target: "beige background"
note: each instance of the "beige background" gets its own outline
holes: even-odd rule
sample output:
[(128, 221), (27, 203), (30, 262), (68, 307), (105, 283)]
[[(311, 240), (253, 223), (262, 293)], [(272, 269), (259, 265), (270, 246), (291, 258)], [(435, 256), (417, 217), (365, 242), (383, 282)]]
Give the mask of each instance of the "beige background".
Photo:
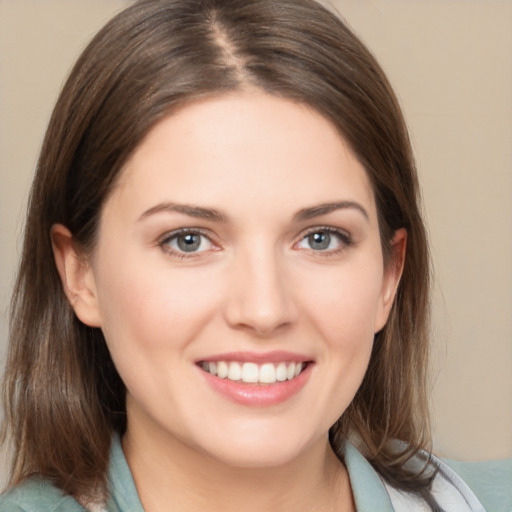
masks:
[[(444, 455), (465, 460), (512, 457), (512, 35), (512, 0), (339, 0), (333, 3), (378, 57), (397, 90), (406, 113), (418, 159), (436, 271), (436, 285), (434, 305), (434, 351), (432, 397), (436, 450)], [(18, 252), (26, 197), (47, 120), (61, 84), (82, 46), (109, 17), (127, 3), (119, 0), (0, 0), (0, 313), (0, 350), (4, 351), (6, 336), (6, 311)], [(0, 478), (5, 471), (0, 463)]]

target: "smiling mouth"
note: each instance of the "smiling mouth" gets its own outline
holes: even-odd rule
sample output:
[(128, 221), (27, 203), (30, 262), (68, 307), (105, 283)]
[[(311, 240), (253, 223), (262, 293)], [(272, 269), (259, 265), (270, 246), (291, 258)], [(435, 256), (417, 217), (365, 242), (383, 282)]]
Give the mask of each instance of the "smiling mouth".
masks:
[(289, 362), (267, 363), (259, 364), (252, 362), (222, 361), (202, 361), (197, 364), (206, 372), (221, 379), (250, 384), (271, 384), (293, 380), (303, 372), (309, 363), (307, 362)]

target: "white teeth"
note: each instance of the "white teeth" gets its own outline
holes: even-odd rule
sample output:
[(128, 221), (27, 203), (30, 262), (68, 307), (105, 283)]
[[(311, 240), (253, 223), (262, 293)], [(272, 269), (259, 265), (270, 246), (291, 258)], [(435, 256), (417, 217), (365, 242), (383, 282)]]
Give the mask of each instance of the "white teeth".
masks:
[(230, 362), (229, 365), (228, 374), (227, 378), (230, 380), (236, 381), (241, 380), (242, 376), (242, 368), (240, 364), (236, 362)]
[(242, 381), (248, 383), (257, 383), (259, 379), (259, 369), (257, 364), (253, 363), (244, 363), (242, 369)]
[(281, 382), (286, 380), (287, 378), (287, 369), (286, 365), (283, 361), (281, 364), (280, 362), (276, 369), (276, 380)]
[(217, 363), (217, 376), (220, 378), (226, 378), (228, 375), (228, 366), (226, 362), (221, 361)]
[(251, 383), (272, 384), (276, 382), (282, 382), (293, 379), (299, 375), (305, 366), (303, 363), (285, 362), (275, 363), (265, 363), (261, 365), (250, 362), (243, 363), (234, 361), (226, 362), (228, 361), (209, 362), (203, 361), (200, 366), (206, 371), (221, 378), (226, 378), (233, 381), (242, 381), (245, 383)]
[(295, 363), (291, 363), (288, 365), (287, 372), (287, 379), (290, 380), (295, 376), (295, 374), (296, 366), (301, 367), (301, 363), (297, 363), (297, 366)]
[(275, 366), (271, 363), (266, 363), (261, 366), (260, 371), (259, 382), (268, 384), (276, 382), (276, 371)]

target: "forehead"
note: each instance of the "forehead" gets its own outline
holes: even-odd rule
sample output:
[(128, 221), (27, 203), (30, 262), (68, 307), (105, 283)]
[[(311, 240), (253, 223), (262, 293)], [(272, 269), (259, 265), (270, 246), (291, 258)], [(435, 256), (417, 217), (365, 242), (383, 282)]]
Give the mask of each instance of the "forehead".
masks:
[(113, 196), (130, 196), (130, 201), (140, 208), (151, 206), (142, 202), (177, 200), (233, 209), (259, 203), (268, 207), (272, 200), (284, 207), (299, 209), (307, 204), (357, 198), (371, 213), (375, 209), (373, 194), (366, 172), (334, 125), (310, 107), (285, 99), (257, 92), (239, 92), (191, 103), (165, 118), (152, 128), (125, 165)]

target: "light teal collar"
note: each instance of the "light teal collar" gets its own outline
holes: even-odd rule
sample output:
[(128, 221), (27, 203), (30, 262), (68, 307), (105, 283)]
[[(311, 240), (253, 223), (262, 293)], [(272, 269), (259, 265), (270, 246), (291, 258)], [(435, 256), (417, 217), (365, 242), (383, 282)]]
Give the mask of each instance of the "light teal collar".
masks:
[(393, 512), (394, 510), (388, 493), (380, 477), (370, 464), (355, 447), (351, 442), (345, 440), (344, 451), (344, 461), (348, 471), (351, 485), (356, 505), (357, 512)]
[(110, 455), (109, 480), (110, 494), (106, 509), (109, 512), (144, 512), (133, 479), (132, 475), (123, 452), (119, 435), (114, 435)]

